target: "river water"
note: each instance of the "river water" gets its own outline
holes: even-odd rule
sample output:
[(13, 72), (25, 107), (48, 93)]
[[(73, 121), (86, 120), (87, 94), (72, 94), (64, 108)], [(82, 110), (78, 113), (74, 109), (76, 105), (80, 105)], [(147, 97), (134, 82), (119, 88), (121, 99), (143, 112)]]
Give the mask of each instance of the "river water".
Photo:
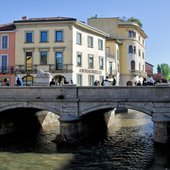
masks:
[(71, 170), (146, 170), (170, 170), (170, 146), (155, 146), (152, 140), (153, 132), (153, 124), (150, 116), (133, 110), (129, 110), (128, 113), (113, 114), (110, 123), (107, 136), (103, 138), (96, 138), (82, 142), (81, 144), (73, 145), (57, 145), (51, 141), (55, 138), (56, 131), (52, 127), (47, 131), (41, 131), (38, 135), (28, 132), (22, 135), (12, 135), (0, 138), (0, 170)]

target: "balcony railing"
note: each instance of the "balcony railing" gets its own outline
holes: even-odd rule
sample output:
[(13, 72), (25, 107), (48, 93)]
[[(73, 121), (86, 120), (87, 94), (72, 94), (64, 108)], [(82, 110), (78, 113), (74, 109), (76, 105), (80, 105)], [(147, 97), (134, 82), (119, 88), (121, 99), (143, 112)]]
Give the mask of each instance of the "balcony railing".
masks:
[(146, 72), (137, 70), (130, 70), (131, 74), (135, 76), (144, 77), (146, 77), (147, 76)]
[(106, 54), (106, 57), (109, 58), (116, 59), (116, 57), (114, 55)]
[(24, 65), (16, 65), (15, 67), (15, 71), (18, 75), (19, 73), (22, 74), (36, 74), (38, 70), (42, 70), (53, 73), (69, 73), (73, 72), (72, 64), (64, 64), (56, 66), (55, 64), (51, 64), (47, 65), (32, 65), (32, 67), (29, 67), (29, 68)]
[(13, 74), (14, 72), (14, 66), (0, 66), (0, 73), (5, 74)]

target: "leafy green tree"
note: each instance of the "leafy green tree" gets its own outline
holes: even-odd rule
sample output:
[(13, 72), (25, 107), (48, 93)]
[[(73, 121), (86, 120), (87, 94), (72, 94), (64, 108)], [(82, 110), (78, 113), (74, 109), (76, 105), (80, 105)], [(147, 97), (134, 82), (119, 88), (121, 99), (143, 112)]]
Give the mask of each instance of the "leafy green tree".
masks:
[(137, 24), (142, 28), (143, 26), (142, 22), (138, 19), (134, 17), (132, 17), (127, 20), (127, 21), (131, 22), (135, 22)]
[(170, 68), (168, 64), (164, 63), (160, 64), (158, 64), (157, 67), (157, 72), (162, 74), (165, 78), (166, 80), (170, 80)]

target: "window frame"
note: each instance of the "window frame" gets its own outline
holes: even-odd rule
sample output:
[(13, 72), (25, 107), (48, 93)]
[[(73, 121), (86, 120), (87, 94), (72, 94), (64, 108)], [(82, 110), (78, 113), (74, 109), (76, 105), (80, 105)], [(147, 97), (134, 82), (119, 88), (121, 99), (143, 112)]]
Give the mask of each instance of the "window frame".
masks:
[[(34, 32), (32, 31), (26, 31), (25, 34), (25, 43), (33, 43), (34, 41)], [(28, 40), (30, 37), (27, 37), (28, 34), (31, 34), (31, 40), (32, 41)]]
[[(55, 30), (55, 42), (63, 42), (64, 40), (64, 31), (62, 30)], [(57, 33), (61, 33), (60, 36), (57, 36)], [(61, 39), (60, 37), (61, 35)], [(58, 37), (58, 38), (57, 39), (57, 37)]]
[(98, 39), (98, 48), (99, 50), (103, 50), (103, 40), (102, 39)]
[[(45, 43), (48, 42), (48, 31), (47, 30), (40, 30), (40, 43)], [(46, 35), (43, 35), (43, 33), (46, 33)], [(45, 37), (44, 36), (45, 36)], [(44, 38), (45, 38), (45, 39)], [(44, 39), (44, 40), (43, 40)]]
[(99, 56), (99, 68), (100, 70), (104, 70), (104, 57), (103, 56)]
[[(47, 65), (48, 63), (48, 51), (44, 50), (43, 50), (41, 51), (40, 52), (40, 65)], [(41, 57), (42, 58), (43, 57), (42, 54), (45, 53), (46, 53), (46, 63), (42, 63)]]
[[(94, 55), (90, 54), (88, 56), (88, 68), (94, 68)], [(92, 62), (91, 63), (91, 61), (92, 61)]]
[[(55, 51), (55, 69), (58, 70), (63, 70), (63, 51)], [(60, 58), (61, 62), (62, 63), (58, 62), (56, 61), (58, 61), (57, 57), (57, 53), (60, 53), (61, 55), (61, 60)]]
[[(77, 63), (77, 67), (81, 67), (82, 65), (82, 53), (81, 52), (77, 52), (77, 58), (76, 56), (77, 61), (76, 65)], [(80, 61), (79, 62), (79, 60), (80, 60)]]
[[(10, 48), (9, 47), (9, 35), (7, 34), (2, 34), (1, 37), (1, 48), (2, 50)], [(2, 38), (6, 37), (6, 41), (4, 43), (4, 39)], [(4, 44), (5, 44), (5, 45), (4, 46)]]
[(76, 78), (77, 76), (77, 86), (82, 86), (83, 78), (82, 74), (77, 74)]
[(88, 82), (89, 86), (93, 86), (94, 85), (95, 77), (94, 75), (88, 75)]
[[(0, 68), (1, 72), (7, 72), (8, 70), (8, 61), (9, 63), (8, 59), (9, 61), (8, 54), (1, 54), (0, 57)], [(3, 56), (7, 57), (6, 58), (6, 65), (3, 65)]]
[(92, 36), (88, 36), (87, 39), (87, 43), (89, 48), (93, 48), (94, 44), (94, 41)]
[(82, 45), (82, 34), (83, 33), (77, 32), (76, 37), (76, 42), (78, 45)]

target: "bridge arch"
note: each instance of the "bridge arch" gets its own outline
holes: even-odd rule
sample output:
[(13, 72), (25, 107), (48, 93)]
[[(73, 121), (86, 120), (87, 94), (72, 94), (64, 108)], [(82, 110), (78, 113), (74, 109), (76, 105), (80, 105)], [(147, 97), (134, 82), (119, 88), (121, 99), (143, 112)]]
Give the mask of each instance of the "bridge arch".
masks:
[(106, 103), (102, 102), (104, 103), (96, 104), (96, 105), (89, 108), (87, 108), (79, 113), (79, 116), (82, 116), (88, 114), (88, 113), (100, 110), (107, 109), (111, 109), (109, 110), (115, 109), (121, 107), (129, 109), (131, 109), (142, 112), (150, 116), (152, 116), (153, 109), (149, 106), (151, 105), (145, 106), (143, 105), (145, 104), (139, 103), (133, 103), (135, 102), (129, 103), (131, 102), (125, 103), (109, 103), (111, 104)]
[(17, 102), (19, 103), (9, 104), (2, 107), (0, 107), (0, 112), (12, 109), (23, 108), (33, 108), (43, 110), (49, 111), (59, 116), (61, 115), (60, 112), (61, 111), (57, 108), (48, 107), (42, 103), (25, 103)]

